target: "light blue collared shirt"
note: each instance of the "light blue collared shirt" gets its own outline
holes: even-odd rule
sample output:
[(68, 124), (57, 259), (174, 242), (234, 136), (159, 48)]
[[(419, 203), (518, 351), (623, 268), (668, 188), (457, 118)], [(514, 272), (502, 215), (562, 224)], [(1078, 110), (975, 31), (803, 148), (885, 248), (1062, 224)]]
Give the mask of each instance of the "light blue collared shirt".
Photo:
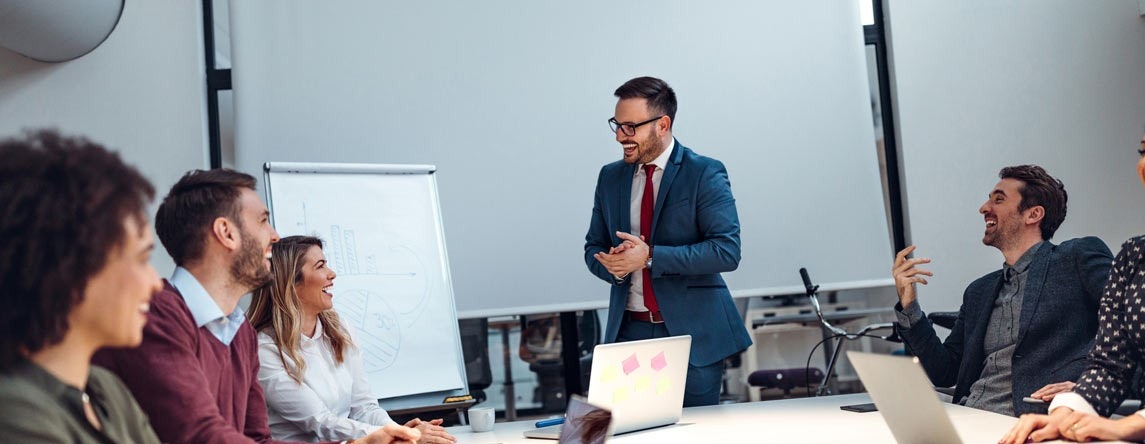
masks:
[(177, 267), (169, 280), (170, 284), (178, 290), (188, 307), (198, 327), (205, 327), (223, 344), (229, 346), (245, 319), (245, 314), (241, 307), (237, 307), (231, 314), (225, 315), (215, 301), (201, 284), (189, 271), (182, 267)]

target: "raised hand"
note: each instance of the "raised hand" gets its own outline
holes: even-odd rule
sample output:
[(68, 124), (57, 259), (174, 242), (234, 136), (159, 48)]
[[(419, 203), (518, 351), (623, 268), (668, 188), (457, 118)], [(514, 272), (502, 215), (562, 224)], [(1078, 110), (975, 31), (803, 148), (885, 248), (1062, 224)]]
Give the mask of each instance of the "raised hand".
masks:
[(896, 256), (892, 270), (896, 288), (902, 307), (906, 307), (913, 303), (916, 299), (915, 284), (920, 283), (925, 285), (929, 282), (922, 276), (933, 276), (933, 273), (925, 269), (918, 268), (917, 265), (932, 262), (927, 258), (907, 258), (917, 247), (912, 245), (899, 252)]

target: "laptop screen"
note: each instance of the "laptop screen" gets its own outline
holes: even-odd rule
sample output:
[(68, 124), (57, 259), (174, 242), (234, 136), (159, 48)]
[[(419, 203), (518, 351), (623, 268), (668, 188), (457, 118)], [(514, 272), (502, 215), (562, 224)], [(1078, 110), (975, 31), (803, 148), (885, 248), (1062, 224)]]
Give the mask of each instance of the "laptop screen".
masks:
[(613, 416), (614, 433), (619, 434), (673, 424), (681, 418), (691, 342), (691, 336), (684, 335), (653, 339), (604, 344), (596, 346), (593, 353), (589, 389), (588, 402), (609, 409)]
[(603, 444), (610, 433), (612, 415), (608, 410), (590, 404), (582, 397), (573, 395), (570, 399), (567, 408), (565, 421), (561, 428), (559, 439), (559, 444)]

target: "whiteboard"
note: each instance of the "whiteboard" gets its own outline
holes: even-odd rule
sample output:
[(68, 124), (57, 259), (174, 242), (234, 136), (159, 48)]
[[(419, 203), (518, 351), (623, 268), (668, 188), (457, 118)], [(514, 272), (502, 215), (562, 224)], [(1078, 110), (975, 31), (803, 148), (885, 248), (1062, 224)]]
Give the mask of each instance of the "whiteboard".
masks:
[(741, 223), (742, 259), (738, 270), (723, 274), (734, 296), (804, 293), (797, 269), (805, 266), (824, 290), (890, 286), (891, 245), (880, 178), (858, 2), (732, 0), (715, 4), (690, 0), (545, 2), (522, 0), (410, 2), (280, 0), (230, 2), (237, 169), (256, 172), (266, 160), (371, 163), (429, 163), (437, 166), (460, 317), (482, 317), (606, 307), (610, 284), (591, 275), (584, 262), (584, 244), (593, 205), (593, 193), (600, 166), (620, 159), (621, 150), (605, 121), (615, 113), (614, 89), (632, 77), (649, 75), (665, 79), (676, 91), (679, 107), (673, 131), (680, 143), (726, 164)]
[(311, 235), (322, 238), (328, 264), (337, 274), (332, 291), (335, 310), (351, 329), (362, 353), (364, 366), (375, 398), (386, 398), (382, 405), (392, 409), (438, 404), (447, 396), (466, 393), (465, 374), (433, 166), (399, 165), (268, 163), (264, 166), (267, 197), (273, 223), (280, 236)]

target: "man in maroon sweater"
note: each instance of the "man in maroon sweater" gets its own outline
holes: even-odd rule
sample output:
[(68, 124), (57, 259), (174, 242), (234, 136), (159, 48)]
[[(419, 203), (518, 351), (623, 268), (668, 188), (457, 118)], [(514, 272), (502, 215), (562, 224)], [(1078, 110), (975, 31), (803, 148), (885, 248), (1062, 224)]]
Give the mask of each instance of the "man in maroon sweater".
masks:
[[(155, 222), (159, 239), (178, 266), (161, 291), (154, 295), (142, 345), (134, 349), (103, 350), (93, 361), (117, 374), (127, 385), (149, 418), (161, 441), (172, 443), (274, 443), (269, 432), (264, 394), (257, 381), (258, 363), (256, 333), (245, 320), (238, 302), (241, 297), (270, 280), (270, 246), (279, 239), (269, 222), (267, 208), (254, 191), (254, 177), (227, 169), (189, 172), (175, 185), (159, 207)], [(393, 424), (354, 442), (359, 443), (399, 443), (419, 440), (419, 431)]]

